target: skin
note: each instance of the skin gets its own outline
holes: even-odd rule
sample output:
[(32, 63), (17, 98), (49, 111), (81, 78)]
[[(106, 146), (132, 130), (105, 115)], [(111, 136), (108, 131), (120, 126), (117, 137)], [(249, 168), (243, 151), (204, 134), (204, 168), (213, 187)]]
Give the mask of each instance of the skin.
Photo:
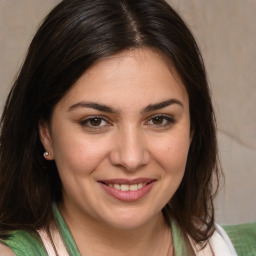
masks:
[(15, 256), (14, 252), (9, 248), (6, 246), (0, 243), (0, 255), (5, 256)]
[[(71, 89), (56, 105), (53, 112), (51, 123), (40, 122), (40, 132), (41, 140), (49, 156), (44, 156), (49, 160), (55, 160), (63, 186), (63, 201), (59, 207), (70, 229), (82, 255), (172, 255), (171, 232), (163, 218), (161, 210), (171, 198), (179, 186), (183, 177), (191, 138), (188, 94), (178, 77), (170, 67), (162, 55), (150, 49), (134, 49), (112, 56), (97, 63), (84, 73)], [(122, 201), (108, 194), (98, 180), (113, 179), (126, 179), (130, 180), (141, 177), (153, 179), (155, 181), (150, 191), (140, 199), (130, 202)], [(92, 102), (106, 106), (113, 112), (107, 112), (103, 109), (95, 109), (95, 105), (87, 105)], [(167, 106), (159, 104), (165, 102)], [(95, 115), (98, 119), (94, 120)]]

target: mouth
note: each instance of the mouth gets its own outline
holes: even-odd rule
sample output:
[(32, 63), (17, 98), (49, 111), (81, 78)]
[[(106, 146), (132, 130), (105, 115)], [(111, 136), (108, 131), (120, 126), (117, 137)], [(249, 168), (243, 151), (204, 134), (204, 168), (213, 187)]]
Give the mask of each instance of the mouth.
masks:
[(107, 193), (111, 195), (117, 199), (124, 201), (134, 201), (139, 199), (145, 196), (151, 189), (155, 183), (156, 181), (155, 179), (141, 178), (137, 179), (131, 180), (122, 179), (106, 180), (102, 180), (98, 181)]
[(123, 184), (113, 183), (115, 184), (109, 183), (109, 184), (107, 183), (101, 182), (105, 185), (120, 191), (139, 191), (137, 190), (141, 189), (148, 184), (150, 183), (141, 183), (129, 185), (130, 184)]

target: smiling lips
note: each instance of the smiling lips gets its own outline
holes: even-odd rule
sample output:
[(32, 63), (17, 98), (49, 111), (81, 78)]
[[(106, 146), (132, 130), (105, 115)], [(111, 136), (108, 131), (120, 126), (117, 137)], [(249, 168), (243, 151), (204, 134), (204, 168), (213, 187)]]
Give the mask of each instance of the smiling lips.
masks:
[(121, 179), (107, 180), (103, 180), (99, 181), (100, 184), (108, 194), (119, 200), (129, 202), (138, 200), (145, 196), (151, 189), (154, 184), (155, 184), (156, 180), (145, 178), (138, 178), (140, 179), (129, 180)]
[(138, 184), (134, 184), (130, 185), (124, 184), (106, 184), (110, 187), (113, 187), (118, 190), (123, 191), (136, 191), (140, 189), (146, 185), (148, 183), (140, 183)]

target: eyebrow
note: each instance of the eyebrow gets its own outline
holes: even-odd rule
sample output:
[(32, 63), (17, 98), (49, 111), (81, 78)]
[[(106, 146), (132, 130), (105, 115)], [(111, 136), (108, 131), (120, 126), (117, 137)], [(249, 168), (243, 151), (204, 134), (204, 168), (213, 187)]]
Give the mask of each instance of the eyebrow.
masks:
[(180, 100), (174, 99), (170, 99), (159, 103), (153, 104), (148, 105), (142, 112), (142, 113), (149, 112), (161, 109), (171, 105), (176, 104), (182, 107), (183, 109), (184, 107)]
[[(116, 114), (120, 112), (120, 111), (106, 105), (93, 102), (86, 102), (82, 101), (72, 105), (68, 108), (68, 112), (75, 110), (73, 109), (82, 108), (90, 108), (103, 112)], [(184, 107), (180, 100), (174, 99), (170, 99), (165, 101), (153, 104), (151, 104), (144, 108), (141, 113), (144, 113), (153, 111), (161, 109), (171, 105), (176, 104), (182, 107), (183, 108)]]
[(112, 108), (103, 104), (101, 104), (93, 102), (86, 102), (82, 101), (77, 103), (73, 105), (71, 105), (68, 109), (68, 111), (71, 111), (75, 109), (80, 107), (85, 108), (90, 108), (104, 112), (109, 113), (118, 113), (119, 111)]

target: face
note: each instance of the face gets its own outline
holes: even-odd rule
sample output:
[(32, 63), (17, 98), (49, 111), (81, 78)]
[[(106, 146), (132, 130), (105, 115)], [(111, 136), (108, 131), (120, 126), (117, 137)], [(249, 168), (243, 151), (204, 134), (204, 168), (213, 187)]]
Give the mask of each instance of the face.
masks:
[(49, 153), (48, 160), (54, 159), (63, 185), (63, 203), (65, 211), (70, 211), (70, 215), (89, 219), (118, 228), (133, 228), (148, 223), (161, 214), (162, 209), (174, 194), (180, 184), (183, 177), (191, 138), (188, 96), (184, 87), (161, 55), (149, 49), (137, 49), (121, 53), (100, 61), (85, 72), (66, 95), (55, 106), (50, 124), (40, 123), (40, 134), (43, 145)]

